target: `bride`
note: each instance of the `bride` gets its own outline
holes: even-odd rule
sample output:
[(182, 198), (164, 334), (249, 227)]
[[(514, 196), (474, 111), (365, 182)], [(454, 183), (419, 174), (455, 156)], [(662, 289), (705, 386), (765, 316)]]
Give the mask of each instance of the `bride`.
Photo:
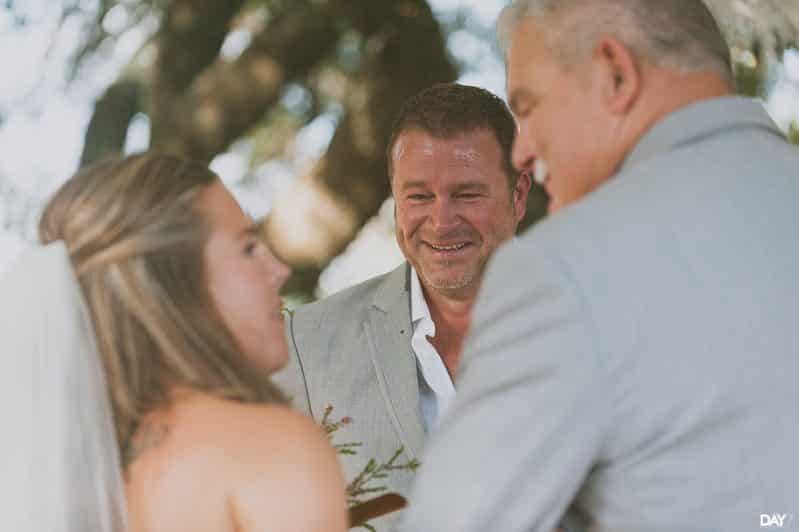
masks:
[(208, 531), (346, 531), (345, 485), (334, 452), (322, 431), (309, 420), (289, 410), (266, 377), (286, 363), (287, 353), (278, 291), (290, 273), (257, 238), (256, 228), (216, 176), (204, 166), (165, 155), (145, 154), (98, 164), (72, 177), (47, 205), (39, 227), (43, 246), (26, 254), (0, 283), (0, 416), (6, 429), (0, 443), (0, 501), (3, 529), (27, 532)]

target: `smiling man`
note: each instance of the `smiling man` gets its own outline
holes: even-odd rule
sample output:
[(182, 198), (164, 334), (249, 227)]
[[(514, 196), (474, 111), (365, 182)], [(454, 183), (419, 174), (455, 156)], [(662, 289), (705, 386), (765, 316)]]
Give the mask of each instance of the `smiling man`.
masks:
[[(396, 120), (387, 151), (392, 191), (396, 202), (396, 238), (407, 262), (392, 272), (370, 280), (321, 301), (297, 309), (287, 326), (293, 358), (288, 368), (276, 379), (293, 398), (295, 406), (320, 420), (329, 404), (338, 415), (353, 419), (336, 433), (336, 442), (362, 442), (357, 455), (344, 457), (342, 463), (351, 479), (370, 459), (388, 460), (399, 446), (405, 449), (400, 461), (420, 457), (427, 432), (433, 428), (452, 397), (461, 349), (487, 261), (497, 247), (513, 236), (524, 213), (531, 180), (527, 174), (520, 175), (514, 170), (510, 156), (517, 126), (504, 102), (484, 89), (456, 84), (441, 84), (425, 90), (407, 102)], [(414, 476), (397, 470), (385, 482), (391, 489), (405, 494)]]

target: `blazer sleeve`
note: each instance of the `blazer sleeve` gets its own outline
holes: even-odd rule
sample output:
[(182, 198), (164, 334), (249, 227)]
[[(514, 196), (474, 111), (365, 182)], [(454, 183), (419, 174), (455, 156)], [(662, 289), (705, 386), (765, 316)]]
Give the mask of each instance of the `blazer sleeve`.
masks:
[(419, 532), (473, 532), (489, 530), (550, 532), (558, 524), (598, 456), (608, 408), (603, 373), (581, 295), (561, 264), (542, 252), (538, 241), (526, 240), (500, 249), (490, 264), (475, 309), (473, 328), (467, 339), (461, 370), (456, 378), (457, 396), (427, 449), (401, 530)]
[(306, 370), (295, 339), (295, 324), (294, 313), (288, 313), (285, 325), (286, 340), (288, 345), (288, 361), (285, 367), (272, 375), (272, 381), (285, 393), (294, 409), (308, 416), (313, 417), (306, 378)]

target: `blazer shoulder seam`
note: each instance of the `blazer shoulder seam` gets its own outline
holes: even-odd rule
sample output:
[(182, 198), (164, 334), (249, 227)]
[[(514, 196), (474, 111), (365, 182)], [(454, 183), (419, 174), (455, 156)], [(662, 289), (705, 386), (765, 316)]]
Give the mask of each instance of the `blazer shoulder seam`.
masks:
[(303, 360), (303, 355), (298, 345), (296, 340), (294, 315), (292, 313), (289, 318), (290, 341), (291, 341), (293, 349), (296, 355), (296, 358), (302, 380), (305, 397), (310, 411), (313, 418), (316, 419), (316, 414), (311, 400), (305, 367)]

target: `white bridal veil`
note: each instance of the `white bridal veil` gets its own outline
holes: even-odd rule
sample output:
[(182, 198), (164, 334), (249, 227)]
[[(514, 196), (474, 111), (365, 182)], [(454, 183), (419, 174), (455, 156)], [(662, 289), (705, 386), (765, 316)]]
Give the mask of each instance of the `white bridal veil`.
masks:
[(119, 459), (103, 371), (96, 347), (90, 319), (63, 243), (57, 242), (27, 252), (0, 280), (0, 455), (0, 529), (19, 532), (121, 532), (125, 527), (124, 494)]

